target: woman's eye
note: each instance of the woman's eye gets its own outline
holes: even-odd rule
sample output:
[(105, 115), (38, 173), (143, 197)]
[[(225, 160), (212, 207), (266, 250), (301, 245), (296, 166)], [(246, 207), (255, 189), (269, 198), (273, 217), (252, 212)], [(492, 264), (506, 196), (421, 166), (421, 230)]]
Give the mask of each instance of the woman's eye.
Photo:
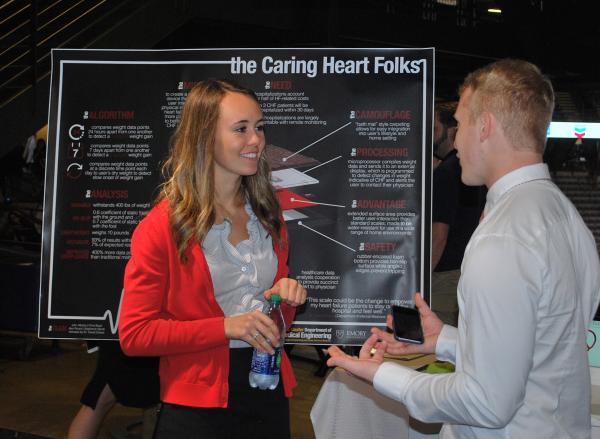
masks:
[(246, 127), (244, 126), (240, 127), (239, 127), (234, 130), (237, 132), (243, 133), (246, 132)]
[(263, 132), (265, 128), (264, 125), (260, 125), (256, 127), (256, 130), (260, 132)]

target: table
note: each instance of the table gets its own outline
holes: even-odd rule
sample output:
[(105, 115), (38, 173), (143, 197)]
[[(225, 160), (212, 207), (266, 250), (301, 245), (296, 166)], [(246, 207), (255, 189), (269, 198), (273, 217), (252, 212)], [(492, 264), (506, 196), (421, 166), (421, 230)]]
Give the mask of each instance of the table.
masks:
[[(441, 424), (424, 424), (410, 418), (406, 408), (400, 403), (380, 394), (368, 383), (352, 375), (340, 368), (335, 368), (328, 375), (317, 397), (310, 414), (316, 439), (387, 439), (392, 438), (396, 439), (407, 438), (411, 439), (424, 438), (431, 439), (436, 438)], [(416, 368), (435, 360), (433, 356), (413, 356), (414, 360), (399, 360), (402, 364)]]

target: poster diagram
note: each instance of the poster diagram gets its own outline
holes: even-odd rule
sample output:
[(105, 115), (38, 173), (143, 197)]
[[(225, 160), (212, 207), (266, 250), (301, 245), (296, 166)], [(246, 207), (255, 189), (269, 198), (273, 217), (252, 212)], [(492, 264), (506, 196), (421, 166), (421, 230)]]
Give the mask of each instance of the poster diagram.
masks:
[(255, 90), (266, 120), (266, 152), (290, 237), (290, 273), (307, 287), (309, 298), (286, 337), (289, 343), (322, 344), (362, 344), (372, 326), (382, 326), (392, 304), (411, 304), (415, 290), (429, 296), (430, 178), (434, 56), (433, 49), (209, 49), (158, 51), (53, 50), (45, 204), (39, 336), (57, 338), (116, 339), (124, 267), (129, 257), (129, 242), (132, 230), (151, 207), (161, 180), (160, 167), (168, 152), (169, 140), (188, 92), (198, 81), (207, 78), (228, 78)]

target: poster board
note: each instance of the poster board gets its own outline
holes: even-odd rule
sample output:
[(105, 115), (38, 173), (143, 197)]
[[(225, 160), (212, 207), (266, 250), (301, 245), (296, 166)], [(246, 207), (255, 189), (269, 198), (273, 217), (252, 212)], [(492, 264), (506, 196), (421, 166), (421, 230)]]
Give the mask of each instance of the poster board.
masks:
[(430, 275), (430, 225), (431, 155), (434, 49), (215, 49), (158, 51), (78, 50), (53, 50), (46, 185), (45, 190), (39, 337), (58, 338), (116, 339), (124, 268), (129, 256), (129, 239), (135, 226), (151, 207), (161, 181), (160, 166), (168, 153), (169, 141), (188, 91), (202, 78), (229, 78), (256, 91), (266, 120), (267, 153), (290, 236), (290, 273), (307, 287), (309, 298), (287, 335), (287, 342), (311, 344), (362, 344), (372, 325), (382, 326), (392, 304), (412, 304), (414, 291), (421, 291), (429, 299)]

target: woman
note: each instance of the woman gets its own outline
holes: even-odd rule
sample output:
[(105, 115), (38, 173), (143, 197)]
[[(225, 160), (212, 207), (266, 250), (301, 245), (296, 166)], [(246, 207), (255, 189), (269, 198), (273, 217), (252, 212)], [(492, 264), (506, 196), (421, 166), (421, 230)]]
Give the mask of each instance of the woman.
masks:
[(253, 347), (272, 353), (279, 342), (279, 334), (274, 322), (260, 311), (264, 302), (274, 293), (281, 295), (287, 325), (292, 322), (295, 307), (306, 301), (306, 291), (297, 281), (287, 278), (287, 233), (270, 180), (269, 168), (265, 155), (264, 120), (256, 97), (252, 91), (224, 80), (206, 80), (197, 85), (189, 92), (173, 141), (171, 153), (163, 168), (167, 178), (157, 204), (137, 227), (132, 237), (131, 258), (126, 268), (119, 329), (122, 348), (129, 355), (160, 356), (161, 399), (163, 404), (158, 420), (156, 434), (157, 438), (289, 437), (288, 397), (296, 383), (289, 360), (284, 356), (281, 367), (282, 383), (274, 392), (249, 388), (248, 377)]

